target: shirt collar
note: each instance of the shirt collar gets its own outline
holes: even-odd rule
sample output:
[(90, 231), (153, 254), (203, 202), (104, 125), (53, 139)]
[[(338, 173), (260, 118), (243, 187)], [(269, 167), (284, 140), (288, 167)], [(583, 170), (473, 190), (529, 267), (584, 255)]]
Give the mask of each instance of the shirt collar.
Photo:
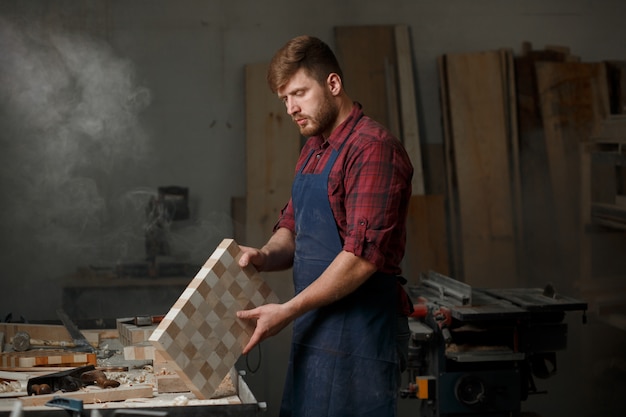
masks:
[[(354, 102), (351, 112), (345, 120), (340, 125), (335, 128), (328, 139), (328, 145), (337, 150), (341, 147), (342, 143), (347, 139), (347, 137), (363, 114), (361, 103)], [(323, 146), (325, 142), (323, 137), (320, 135), (314, 139), (318, 142), (318, 146)]]

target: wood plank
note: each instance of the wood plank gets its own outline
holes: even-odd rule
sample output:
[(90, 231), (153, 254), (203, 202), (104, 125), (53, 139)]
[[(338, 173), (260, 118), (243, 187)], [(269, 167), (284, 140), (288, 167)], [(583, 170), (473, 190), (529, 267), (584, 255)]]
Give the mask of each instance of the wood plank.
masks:
[(522, 219), (522, 211), (520, 165), (519, 136), (517, 100), (515, 73), (514, 55), (512, 49), (500, 49), (500, 54), (502, 74), (502, 84), (504, 91), (505, 121), (507, 128), (507, 133), (509, 152), (509, 167), (511, 178), (512, 211), (512, 219), (515, 229), (514, 233), (517, 265), (517, 278), (515, 284), (518, 288), (524, 286), (522, 279), (522, 273), (525, 263), (521, 261), (523, 254), (523, 238), (524, 230)]
[(123, 351), (123, 356), (125, 360), (154, 360), (155, 356), (155, 348), (150, 342), (146, 341), (135, 345), (124, 346)]
[(395, 25), (395, 42), (397, 55), (397, 62), (400, 108), (400, 113), (402, 122), (401, 127), (401, 133), (400, 137), (411, 160), (414, 170), (414, 174), (412, 184), (412, 191), (413, 195), (421, 195), (425, 194), (425, 188), (418, 118), (413, 66), (412, 51), (408, 27), (405, 25)]
[(443, 138), (443, 146), (446, 186), (446, 198), (449, 227), (448, 232), (450, 256), (450, 272), (451, 276), (460, 281), (464, 280), (463, 270), (462, 251), (461, 229), (459, 225), (460, 220), (458, 196), (456, 190), (454, 162), (454, 143), (452, 137), (452, 132), (447, 73), (447, 60), (445, 55), (438, 56), (437, 63), (442, 118)]
[(189, 392), (189, 389), (185, 383), (179, 376), (175, 374), (169, 375), (158, 375), (155, 377), (156, 381), (157, 389), (159, 393), (170, 393)]
[(98, 389), (92, 386), (89, 390), (70, 392), (65, 392), (33, 396), (21, 397), (19, 399), (24, 407), (44, 406), (49, 401), (56, 397), (76, 399), (81, 401), (85, 404), (91, 404), (115, 401), (121, 401), (138, 398), (153, 398), (153, 386), (145, 384), (139, 384), (130, 386), (121, 386), (116, 388)]
[(458, 197), (459, 229), (462, 247), (463, 280), (473, 286), (501, 286), (516, 285), (518, 278), (518, 262), (516, 250), (516, 225), (510, 161), (509, 121), (505, 103), (510, 103), (502, 82), (506, 77), (503, 72), (499, 50), (475, 53), (446, 55), (447, 100), (450, 113), (450, 136), (453, 143), (454, 181)]
[(581, 250), (583, 226), (587, 221), (583, 218), (581, 187), (582, 180), (581, 165), (581, 146), (586, 143), (602, 121), (609, 115), (609, 102), (605, 66), (600, 63), (571, 63), (537, 62), (536, 68), (540, 105), (546, 139), (550, 183), (555, 213), (555, 238), (559, 245), (559, 250), (553, 255), (560, 263), (560, 274), (567, 277), (570, 283), (579, 281), (582, 270), (581, 264), (588, 263), (580, 257), (588, 252)]
[[(397, 68), (395, 45), (395, 30), (393, 25), (367, 25), (363, 26), (340, 26), (334, 28), (335, 52), (344, 74), (344, 87), (352, 99), (361, 103), (365, 114), (389, 128), (394, 125), (389, 115), (389, 109), (394, 106), (388, 102), (390, 96), (387, 91), (386, 67)], [(393, 132), (399, 138), (399, 132)]]
[(43, 340), (52, 340), (72, 342), (72, 338), (64, 325), (46, 325), (38, 324), (16, 323), (0, 323), (0, 329), (5, 335), (7, 343), (8, 341), (9, 343), (17, 332), (25, 332), (29, 334), (31, 338)]
[(515, 73), (518, 115), (518, 130), (520, 155), (521, 191), (521, 219), (524, 225), (522, 244), (524, 264), (522, 282), (523, 286), (532, 285), (544, 281), (546, 276), (557, 276), (559, 269), (554, 254), (558, 252), (555, 237), (555, 215), (550, 184), (546, 179), (549, 175), (545, 137), (540, 107), (535, 66), (535, 62), (546, 61), (562, 62), (566, 60), (563, 53), (548, 51), (533, 51), (528, 48), (524, 55), (515, 58)]
[(258, 247), (264, 244), (269, 237), (282, 209), (291, 196), (291, 186), (300, 149), (300, 133), (287, 113), (283, 104), (269, 89), (266, 80), (268, 63), (246, 64), (245, 74), (246, 100), (246, 178), (247, 182), (246, 193), (246, 245)]
[[(266, 79), (268, 63), (247, 64), (245, 69), (246, 109), (246, 176), (245, 241), (237, 241), (249, 246), (261, 247), (272, 234), (272, 230), (279, 217), (281, 209), (286, 205), (291, 196), (291, 188), (297, 162), (301, 147), (301, 136), (296, 126), (292, 121), (283, 104), (269, 89)], [(287, 270), (260, 274), (277, 293), (280, 299), (288, 299), (293, 296), (292, 287), (284, 283), (292, 281), (291, 269)]]
[(398, 83), (396, 69), (391, 63), (385, 61), (385, 74), (386, 84), (385, 89), (387, 96), (388, 109), (387, 114), (389, 124), (386, 127), (399, 139), (401, 139), (401, 124), (399, 111), (398, 88), (397, 89)]
[(432, 270), (449, 276), (449, 267), (446, 220), (445, 199), (444, 195), (418, 195), (411, 197), (407, 226), (407, 241), (404, 274), (411, 284), (418, 284), (420, 275)]

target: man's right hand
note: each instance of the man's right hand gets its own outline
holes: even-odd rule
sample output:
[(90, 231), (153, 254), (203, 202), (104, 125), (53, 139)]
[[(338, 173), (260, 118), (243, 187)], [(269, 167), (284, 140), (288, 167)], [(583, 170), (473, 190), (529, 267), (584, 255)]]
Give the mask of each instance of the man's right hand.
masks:
[(293, 312), (289, 310), (288, 304), (268, 304), (249, 310), (242, 310), (237, 312), (237, 317), (244, 320), (252, 320), (256, 321), (255, 330), (248, 344), (243, 349), (242, 353), (246, 354), (255, 346), (263, 340), (278, 333), (290, 323), (294, 318)]

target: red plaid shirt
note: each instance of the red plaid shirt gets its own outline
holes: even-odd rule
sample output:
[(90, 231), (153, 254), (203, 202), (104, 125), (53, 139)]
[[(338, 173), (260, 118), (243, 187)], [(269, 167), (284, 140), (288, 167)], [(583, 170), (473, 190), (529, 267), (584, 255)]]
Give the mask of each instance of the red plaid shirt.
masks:
[[(326, 142), (320, 135), (309, 138), (302, 150), (296, 168), (298, 173), (312, 149), (314, 153), (302, 173), (321, 173), (333, 149), (339, 149), (344, 140), (348, 140), (330, 172), (328, 190), (329, 202), (337, 224), (344, 250), (364, 258), (376, 265), (378, 271), (389, 274), (401, 274), (400, 263), (405, 252), (407, 211), (410, 197), (413, 168), (403, 145), (381, 125), (363, 114), (361, 106), (356, 102), (350, 115), (332, 134)], [(275, 229), (284, 227), (295, 233), (295, 221), (291, 199), (283, 210)]]

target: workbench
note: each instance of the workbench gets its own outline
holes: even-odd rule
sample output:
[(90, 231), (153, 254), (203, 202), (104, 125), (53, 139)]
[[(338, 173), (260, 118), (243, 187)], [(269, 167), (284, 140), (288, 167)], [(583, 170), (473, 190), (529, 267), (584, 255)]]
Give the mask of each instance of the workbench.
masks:
[[(266, 404), (257, 402), (243, 378), (239, 378), (238, 395), (214, 400), (196, 400), (191, 393), (169, 394), (159, 394), (155, 392), (153, 398), (129, 400), (121, 402), (110, 402), (98, 404), (84, 404), (82, 416), (101, 416), (105, 417), (118, 415), (133, 416), (149, 415), (158, 416), (179, 416), (192, 417), (196, 416), (211, 417), (239, 417), (258, 416), (265, 412)], [(45, 406), (34, 406), (32, 407), (24, 407), (20, 415), (25, 417), (32, 416), (68, 416), (68, 409)], [(10, 416), (15, 404), (19, 399), (0, 398), (0, 417)], [(181, 400), (182, 395), (189, 400), (185, 404)]]
[[(88, 400), (82, 401), (82, 413), (72, 415), (93, 416), (134, 415), (191, 416), (258, 416), (266, 410), (265, 404), (257, 401), (244, 380), (244, 373), (233, 369), (229, 376), (232, 383), (233, 390), (215, 398), (209, 399), (197, 399), (191, 391), (159, 393), (155, 381), (159, 366), (148, 360), (127, 360), (123, 353), (124, 347), (120, 343), (118, 338), (112, 338), (117, 332), (113, 330), (98, 331), (105, 336), (99, 344), (116, 353), (105, 359), (98, 358), (97, 368), (127, 368), (127, 382), (114, 390), (137, 389), (143, 393), (147, 391), (148, 395), (135, 398), (131, 396), (124, 401), (110, 401), (91, 404)], [(52, 396), (27, 396), (25, 387), (22, 393), (0, 393), (0, 417), (13, 416), (12, 412), (18, 403), (22, 404), (20, 416), (67, 416), (70, 410), (44, 405), (28, 405), (30, 400)], [(62, 393), (64, 401), (71, 401), (72, 397), (79, 399), (92, 392), (113, 394), (113, 390), (89, 386), (94, 390), (84, 389), (74, 392)], [(39, 372), (36, 367), (29, 371), (8, 372), (6, 368), (1, 375), (13, 374), (36, 375), (57, 372), (55, 367), (48, 367)], [(36, 402), (45, 404), (44, 400)], [(55, 326), (48, 326), (55, 330)], [(19, 397), (28, 399), (23, 401)]]

